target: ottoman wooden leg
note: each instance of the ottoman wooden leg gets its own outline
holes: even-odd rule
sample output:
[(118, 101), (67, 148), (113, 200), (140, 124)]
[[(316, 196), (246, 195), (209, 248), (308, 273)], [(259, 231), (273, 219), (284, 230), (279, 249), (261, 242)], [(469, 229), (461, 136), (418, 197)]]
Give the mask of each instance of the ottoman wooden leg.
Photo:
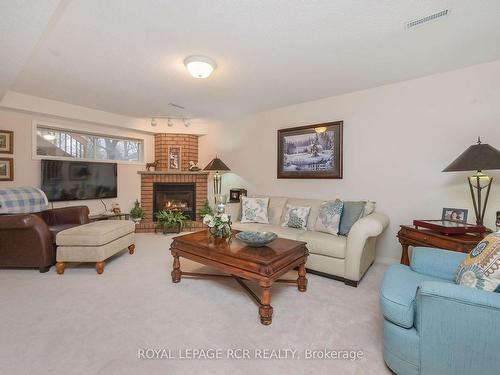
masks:
[(56, 265), (56, 270), (57, 274), (61, 274), (60, 275), (64, 273), (65, 267), (65, 263), (63, 262), (57, 262)]
[(102, 274), (104, 272), (105, 262), (96, 262), (95, 266), (96, 268), (96, 270), (98, 274)]
[(129, 253), (130, 254), (132, 254), (130, 255), (134, 254), (135, 248), (135, 244), (133, 244), (128, 247)]

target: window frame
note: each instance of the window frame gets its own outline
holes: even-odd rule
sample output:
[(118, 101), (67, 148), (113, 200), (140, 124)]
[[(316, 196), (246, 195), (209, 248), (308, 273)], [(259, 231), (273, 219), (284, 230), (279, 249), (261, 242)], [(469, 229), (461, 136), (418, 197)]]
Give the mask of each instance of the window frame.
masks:
[[(38, 121), (32, 121), (32, 156), (33, 160), (41, 160), (45, 159), (56, 160), (63, 160), (84, 161), (95, 162), (110, 163), (134, 165), (145, 165), (145, 139), (143, 138), (125, 137), (112, 134), (108, 134), (82, 130), (68, 125), (62, 125)], [(140, 145), (139, 160), (126, 160), (106, 159), (84, 158), (80, 158), (63, 156), (59, 156), (37, 155), (37, 143), (38, 129), (43, 128), (61, 132), (67, 132), (90, 136), (108, 138), (118, 140), (138, 141)]]

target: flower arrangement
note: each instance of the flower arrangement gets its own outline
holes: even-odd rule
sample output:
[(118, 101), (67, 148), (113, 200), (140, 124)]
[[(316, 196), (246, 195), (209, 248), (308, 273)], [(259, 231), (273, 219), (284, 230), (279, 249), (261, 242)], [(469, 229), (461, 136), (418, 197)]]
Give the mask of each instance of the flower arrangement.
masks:
[(208, 215), (210, 214), (205, 215), (203, 219), (203, 223), (209, 227), (209, 231), (213, 237), (218, 238), (227, 238), (231, 236), (231, 223), (230, 216), (224, 213), (219, 215)]

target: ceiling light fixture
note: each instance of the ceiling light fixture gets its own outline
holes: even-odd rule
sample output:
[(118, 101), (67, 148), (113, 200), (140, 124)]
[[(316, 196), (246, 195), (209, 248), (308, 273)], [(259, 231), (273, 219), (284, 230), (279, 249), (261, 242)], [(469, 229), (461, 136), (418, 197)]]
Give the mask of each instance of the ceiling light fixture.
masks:
[(208, 57), (204, 56), (197, 55), (195, 56), (189, 56), (184, 60), (184, 64), (188, 70), (191, 75), (196, 78), (206, 78), (210, 76), (213, 71), (217, 67), (216, 62), (212, 59)]
[(168, 118), (167, 125), (169, 127), (173, 127), (173, 123), (171, 118)]
[(183, 119), (183, 120), (185, 127), (189, 127), (191, 124), (187, 119)]
[(157, 122), (155, 118), (153, 117), (151, 120), (151, 125), (152, 127), (156, 127), (157, 126)]

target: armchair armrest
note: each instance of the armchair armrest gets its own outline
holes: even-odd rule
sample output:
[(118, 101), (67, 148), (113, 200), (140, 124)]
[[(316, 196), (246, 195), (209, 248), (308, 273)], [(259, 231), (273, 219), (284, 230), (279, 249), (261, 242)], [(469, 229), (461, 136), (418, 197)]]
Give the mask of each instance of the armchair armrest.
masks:
[(453, 281), (454, 279), (457, 268), (466, 256), (466, 254), (458, 252), (426, 247), (415, 247), (412, 252), (412, 258), (410, 264), (412, 270), (418, 273), (443, 279)]
[(365, 270), (373, 261), (375, 255), (374, 250), (375, 242), (373, 241), (371, 248), (367, 246), (370, 238), (375, 238), (381, 234), (388, 225), (389, 219), (387, 215), (377, 212), (375, 212), (357, 221), (352, 227), (348, 235), (347, 240), (345, 276), (346, 279), (358, 281)]
[(422, 367), (420, 370), (422, 374), (469, 374), (494, 373), (498, 372), (500, 337), (500, 294), (461, 286), (449, 283), (428, 281), (422, 282), (417, 292), (416, 301), (417, 308), (415, 322), (415, 327), (420, 337), (420, 362)]
[(85, 224), (89, 222), (89, 210), (87, 206), (69, 206), (71, 207), (66, 207), (47, 210), (42, 212), (42, 216), (46, 223), (50, 226), (54, 225), (69, 224)]

